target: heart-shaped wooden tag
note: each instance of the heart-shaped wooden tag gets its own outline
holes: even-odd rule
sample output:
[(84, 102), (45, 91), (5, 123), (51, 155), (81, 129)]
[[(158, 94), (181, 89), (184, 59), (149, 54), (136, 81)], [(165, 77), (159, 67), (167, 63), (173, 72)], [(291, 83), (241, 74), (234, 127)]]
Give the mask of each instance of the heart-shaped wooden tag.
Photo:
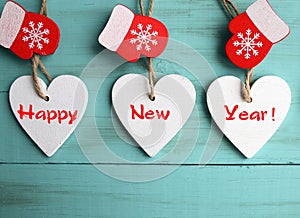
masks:
[(209, 87), (207, 93), (207, 102), (209, 110), (214, 120), (218, 126), (230, 141), (248, 158), (253, 157), (272, 136), (280, 126), (284, 119), (289, 109), (291, 101), (291, 92), (287, 83), (279, 77), (273, 76), (266, 76), (259, 79), (252, 85), (251, 92), (252, 102), (248, 103), (244, 100), (243, 95), (244, 85), (241, 80), (233, 76), (224, 76), (214, 81)]
[(124, 126), (130, 134), (149, 156), (152, 157), (156, 155), (176, 134), (182, 127), (189, 117), (194, 107), (196, 95), (193, 84), (186, 78), (182, 76), (173, 74), (165, 76), (158, 81), (155, 86), (155, 100), (151, 101), (149, 98), (149, 82), (147, 78), (141, 75), (135, 74), (127, 74), (117, 80), (113, 87), (112, 94), (112, 102), (117, 115)]
[(77, 77), (68, 75), (64, 75), (56, 78), (52, 81), (48, 88), (44, 82), (40, 79), (39, 80), (40, 87), (43, 92), (49, 98), (48, 102), (38, 96), (33, 85), (32, 78), (31, 76), (23, 76), (16, 79), (10, 89), (9, 95), (11, 108), (15, 116), (23, 128), (32, 139), (47, 156), (52, 156), (71, 134), (79, 123), (84, 114), (88, 100), (88, 93), (85, 84)]

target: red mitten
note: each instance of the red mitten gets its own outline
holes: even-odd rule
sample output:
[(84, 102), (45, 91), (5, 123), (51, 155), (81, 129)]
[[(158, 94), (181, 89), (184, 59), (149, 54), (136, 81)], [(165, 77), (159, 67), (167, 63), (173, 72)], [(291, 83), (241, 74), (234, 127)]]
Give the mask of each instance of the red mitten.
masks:
[(99, 42), (104, 46), (110, 50), (115, 51), (121, 56), (128, 61), (133, 62), (137, 61), (140, 57), (142, 55), (153, 58), (159, 56), (164, 50), (167, 44), (168, 40), (168, 32), (166, 27), (159, 21), (150, 17), (138, 15), (134, 14), (131, 10), (126, 7), (122, 5), (117, 5), (113, 10), (109, 20), (106, 26), (99, 36)]
[(58, 45), (60, 37), (60, 32), (58, 27), (54, 21), (45, 16), (39, 14), (28, 12), (18, 4), (12, 1), (8, 1), (5, 6), (2, 14), (0, 20), (0, 43), (3, 47), (8, 48), (12, 51), (18, 56), (23, 59), (30, 59), (34, 53), (41, 55), (48, 55), (54, 53)]
[(243, 13), (234, 18), (229, 24), (230, 31), (235, 35), (230, 38), (226, 45), (226, 51), (227, 55), (232, 62), (236, 65), (241, 68), (250, 68), (254, 67), (260, 63), (265, 57), (271, 49), (272, 45), (284, 39), (289, 33), (289, 27), (278, 17), (269, 4), (267, 0), (258, 0), (254, 3)]

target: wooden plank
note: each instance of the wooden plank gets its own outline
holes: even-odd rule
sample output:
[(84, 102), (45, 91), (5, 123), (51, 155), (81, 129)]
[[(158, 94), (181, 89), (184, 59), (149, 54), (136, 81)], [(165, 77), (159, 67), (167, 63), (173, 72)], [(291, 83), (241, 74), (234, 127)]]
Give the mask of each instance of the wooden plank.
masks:
[[(203, 168), (195, 166), (183, 167), (169, 176), (153, 182), (143, 183), (130, 183), (116, 180), (104, 175), (89, 165), (43, 165), (22, 165), (16, 164), (2, 165), (0, 177), (1, 196), (0, 217), (6, 217), (127, 217), (251, 217), (256, 218), (267, 217), (278, 218), (282, 217), (297, 218), (300, 214), (300, 196), (298, 191), (299, 179), (299, 166), (266, 166), (262, 167), (250, 166), (224, 166), (220, 167), (208, 166)], [(144, 172), (132, 171), (133, 175)], [(119, 166), (111, 166), (115, 169)], [(161, 165), (162, 169), (167, 166)]]

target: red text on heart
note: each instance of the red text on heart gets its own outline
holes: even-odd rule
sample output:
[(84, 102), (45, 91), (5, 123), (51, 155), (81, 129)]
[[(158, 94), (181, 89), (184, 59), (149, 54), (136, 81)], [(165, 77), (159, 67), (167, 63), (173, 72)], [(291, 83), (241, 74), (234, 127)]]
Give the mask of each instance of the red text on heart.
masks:
[(142, 103), (140, 106), (140, 113), (136, 110), (134, 105), (130, 105), (131, 111), (132, 109), (131, 117), (134, 121), (136, 118), (136, 117), (143, 120), (146, 119), (150, 120), (155, 118), (156, 116), (158, 120), (159, 119), (167, 120), (170, 115), (170, 111), (168, 109), (166, 112), (163, 110), (149, 110), (145, 112), (144, 106)]
[[(237, 105), (236, 105), (231, 109), (226, 105), (224, 105), (224, 107), (226, 111), (227, 117), (226, 115), (226, 120), (235, 120), (236, 118), (242, 120), (251, 120), (262, 121), (266, 120), (268, 113), (268, 111), (255, 111), (251, 112), (243, 111), (238, 111), (239, 106)], [(272, 122), (273, 121), (275, 121), (275, 108), (273, 107), (271, 111)]]
[(73, 114), (71, 111), (61, 110), (40, 110), (36, 112), (33, 111), (33, 106), (31, 103), (29, 106), (29, 110), (25, 112), (22, 104), (19, 105), (19, 110), (17, 111), (19, 115), (21, 120), (26, 116), (31, 120), (33, 119), (40, 120), (40, 119), (46, 121), (47, 121), (48, 124), (51, 124), (52, 121), (57, 120), (58, 124), (62, 124), (62, 121), (66, 121), (71, 125), (77, 118), (77, 116), (78, 110), (75, 110)]

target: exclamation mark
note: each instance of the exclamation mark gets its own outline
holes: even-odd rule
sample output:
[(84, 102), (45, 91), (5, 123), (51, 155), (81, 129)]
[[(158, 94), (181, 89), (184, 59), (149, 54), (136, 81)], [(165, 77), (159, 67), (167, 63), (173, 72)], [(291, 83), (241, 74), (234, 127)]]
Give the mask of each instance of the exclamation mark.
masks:
[(272, 121), (275, 121), (275, 108), (273, 106), (272, 111)]

